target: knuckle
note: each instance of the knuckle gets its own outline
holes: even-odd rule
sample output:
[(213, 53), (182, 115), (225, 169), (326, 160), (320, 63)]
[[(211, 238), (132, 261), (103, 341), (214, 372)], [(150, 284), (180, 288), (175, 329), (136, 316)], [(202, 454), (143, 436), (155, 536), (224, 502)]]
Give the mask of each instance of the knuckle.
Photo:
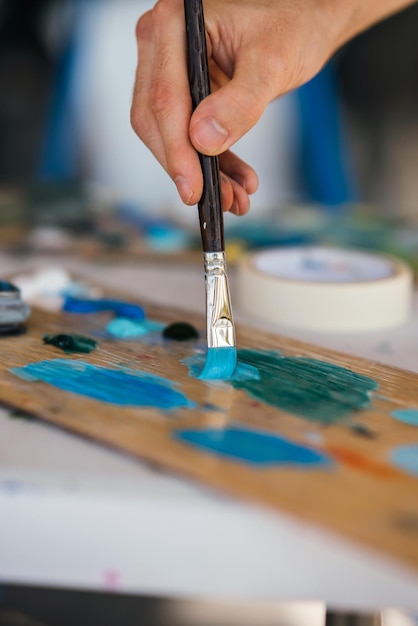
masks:
[(158, 115), (162, 114), (171, 109), (173, 98), (173, 92), (172, 88), (170, 84), (162, 80), (158, 80), (152, 85), (150, 93), (151, 108), (154, 114)]
[(158, 0), (155, 5), (153, 9), (153, 15), (156, 25), (163, 25), (167, 23), (167, 20), (171, 11), (170, 2), (166, 0)]
[(136, 106), (131, 106), (130, 119), (131, 125), (136, 134), (146, 143), (146, 141), (149, 131), (150, 124), (140, 108)]
[(150, 38), (153, 28), (152, 21), (152, 15), (151, 11), (148, 11), (139, 18), (136, 24), (136, 28), (135, 33), (138, 41), (142, 40), (146, 40)]

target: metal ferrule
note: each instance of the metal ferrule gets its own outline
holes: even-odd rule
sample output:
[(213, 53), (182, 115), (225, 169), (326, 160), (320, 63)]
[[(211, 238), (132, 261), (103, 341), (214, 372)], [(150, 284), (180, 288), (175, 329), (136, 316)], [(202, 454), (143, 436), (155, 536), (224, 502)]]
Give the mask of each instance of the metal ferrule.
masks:
[(225, 252), (203, 253), (204, 260), (206, 291), (207, 336), (208, 348), (225, 347), (231, 347), (235, 346), (235, 334), (226, 269)]

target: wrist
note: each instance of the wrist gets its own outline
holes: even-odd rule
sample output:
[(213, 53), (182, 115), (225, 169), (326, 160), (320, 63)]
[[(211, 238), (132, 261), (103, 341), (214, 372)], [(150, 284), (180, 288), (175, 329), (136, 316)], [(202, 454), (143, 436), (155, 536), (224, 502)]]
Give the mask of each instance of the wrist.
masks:
[(340, 24), (339, 41), (339, 48), (352, 38), (361, 33), (380, 21), (401, 10), (414, 3), (414, 0), (344, 0), (344, 3), (339, 0), (331, 0), (335, 13), (340, 12), (342, 17)]

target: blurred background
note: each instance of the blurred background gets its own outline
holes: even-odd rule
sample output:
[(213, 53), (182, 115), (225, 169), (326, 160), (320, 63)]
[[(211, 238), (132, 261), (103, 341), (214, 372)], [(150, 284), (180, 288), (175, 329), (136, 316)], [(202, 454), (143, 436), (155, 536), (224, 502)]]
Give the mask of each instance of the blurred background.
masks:
[[(39, 251), (56, 254), (80, 252), (88, 258), (108, 254), (123, 256), (155, 254), (181, 255), (200, 251), (195, 210), (180, 204), (174, 185), (131, 130), (129, 116), (136, 61), (135, 25), (138, 17), (154, 3), (143, 0), (0, 0), (0, 242), (5, 250), (21, 255)], [(414, 5), (349, 43), (315, 79), (295, 92), (271, 104), (258, 126), (241, 141), (235, 151), (257, 169), (261, 181), (248, 218), (227, 217), (231, 261), (249, 247), (319, 241), (366, 247), (393, 252), (418, 266), (418, 174), (418, 5)], [(191, 603), (157, 603), (146, 599), (100, 598), (94, 595), (5, 587), (0, 595), (0, 626), (74, 624), (238, 624), (322, 625), (325, 608), (319, 605), (287, 608)], [(412, 625), (415, 618), (387, 613), (385, 625)]]
[[(152, 6), (151, 0), (0, 0), (0, 181), (3, 185), (32, 183), (42, 181), (95, 183), (114, 193), (118, 199), (138, 203), (142, 210), (176, 215), (184, 210), (186, 220), (193, 211), (180, 205), (173, 184), (130, 129), (129, 113), (136, 61), (135, 25), (139, 15)], [(336, 207), (353, 202), (378, 204), (382, 212), (406, 216), (415, 215), (417, 180), (415, 173), (418, 145), (417, 98), (418, 38), (418, 6), (414, 5), (359, 37), (344, 48), (321, 74), (307, 85), (271, 105), (260, 123), (237, 147), (237, 152), (253, 164), (260, 174), (260, 188), (253, 201), (253, 214), (260, 215), (293, 203), (312, 203)]]
[[(0, 0), (0, 226), (7, 226), (1, 239), (6, 247), (70, 250), (70, 236), (82, 240), (92, 256), (93, 239), (102, 252), (120, 247), (125, 252), (181, 252), (200, 249), (195, 209), (181, 205), (173, 183), (131, 129), (129, 114), (136, 62), (135, 24), (139, 16), (154, 4), (149, 0)], [(252, 212), (243, 220), (226, 215), (230, 261), (247, 248), (312, 242), (365, 247), (397, 254), (418, 268), (418, 222), (416, 204), (418, 181), (415, 171), (418, 147), (417, 95), (418, 39), (418, 5), (414, 5), (349, 43), (310, 83), (271, 104), (259, 124), (236, 146), (236, 152), (258, 170), (261, 186), (252, 199)]]

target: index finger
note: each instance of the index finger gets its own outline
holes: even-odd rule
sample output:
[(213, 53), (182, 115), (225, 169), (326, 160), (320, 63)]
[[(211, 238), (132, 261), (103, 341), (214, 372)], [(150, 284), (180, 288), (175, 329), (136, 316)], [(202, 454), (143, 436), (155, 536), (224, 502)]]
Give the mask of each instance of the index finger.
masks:
[(177, 185), (181, 196), (188, 204), (195, 204), (201, 197), (203, 182), (199, 158), (189, 136), (189, 126), (192, 109), (187, 70), (184, 8), (182, 0), (159, 0), (153, 9), (154, 33), (154, 63), (150, 97), (152, 110), (158, 125), (162, 140), (168, 172)]

